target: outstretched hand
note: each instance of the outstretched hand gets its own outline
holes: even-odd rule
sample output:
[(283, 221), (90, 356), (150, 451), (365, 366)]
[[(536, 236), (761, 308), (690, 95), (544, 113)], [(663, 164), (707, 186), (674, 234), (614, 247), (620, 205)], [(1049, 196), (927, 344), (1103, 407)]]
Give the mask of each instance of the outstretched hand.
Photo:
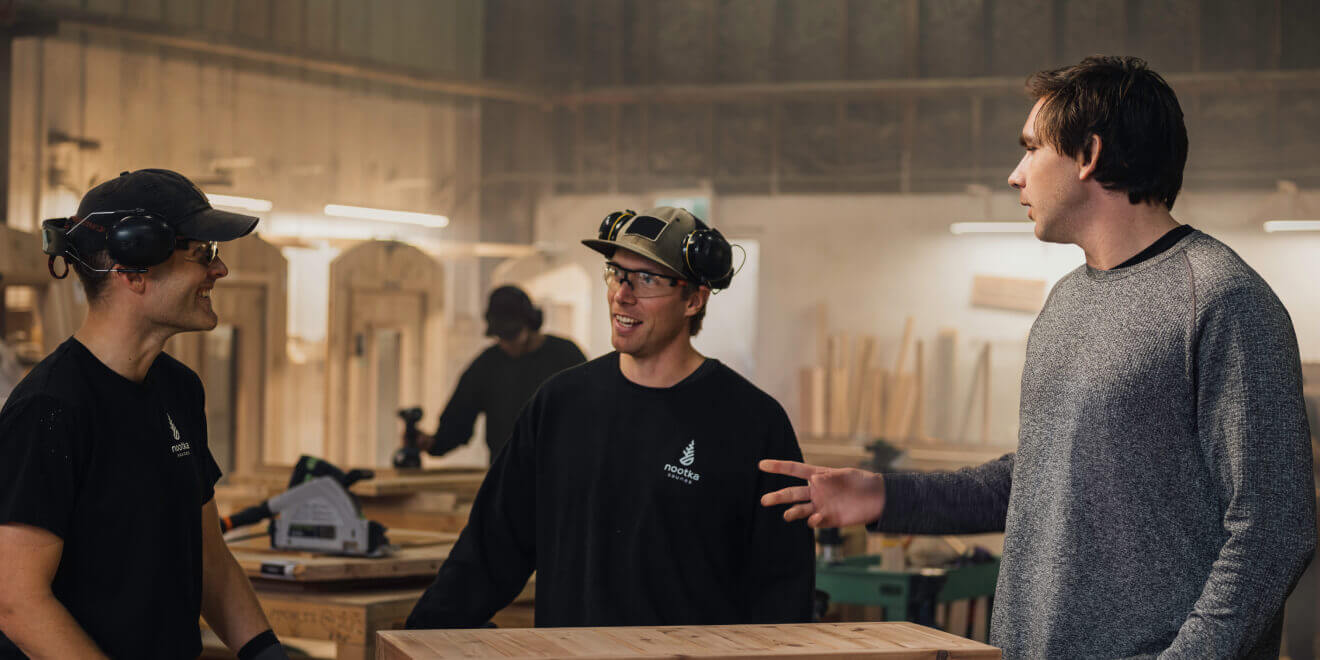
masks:
[(828, 468), (790, 461), (761, 460), (758, 467), (764, 472), (806, 479), (808, 485), (790, 487), (765, 494), (761, 499), (762, 505), (767, 507), (782, 504), (793, 504), (784, 513), (784, 520), (791, 521), (806, 518), (808, 525), (814, 528), (847, 526), (870, 523), (880, 518), (885, 502), (885, 491), (883, 475), (853, 468)]

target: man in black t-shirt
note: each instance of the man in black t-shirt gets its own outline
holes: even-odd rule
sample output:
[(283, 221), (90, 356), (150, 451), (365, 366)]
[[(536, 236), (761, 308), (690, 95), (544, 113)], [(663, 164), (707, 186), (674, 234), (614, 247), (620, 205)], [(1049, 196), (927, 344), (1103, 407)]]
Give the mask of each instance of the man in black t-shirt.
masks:
[[(43, 244), (55, 277), (77, 272), (90, 305), (83, 327), (36, 366), (13, 390), (0, 414), (0, 658), (45, 657), (70, 658), (192, 658), (201, 653), (199, 615), (242, 660), (288, 658), (274, 636), (245, 575), (223, 542), (213, 495), (220, 471), (208, 448), (202, 384), (195, 373), (162, 351), (166, 339), (180, 332), (213, 329), (219, 322), (209, 300), (215, 281), (229, 272), (218, 256), (218, 244), (251, 233), (258, 218), (215, 210), (201, 191), (183, 176), (167, 170), (138, 170), (99, 185), (85, 195), (74, 217), (43, 222)], [(56, 258), (63, 258), (63, 272), (56, 273)]]
[(418, 439), (418, 446), (438, 457), (469, 441), (477, 414), (486, 415), (486, 439), (492, 461), (507, 440), (517, 414), (545, 380), (556, 373), (585, 361), (585, 356), (572, 341), (540, 332), (543, 319), (541, 310), (534, 307), (526, 293), (514, 286), (500, 286), (491, 293), (486, 314), (487, 327), (486, 336), (496, 337), (497, 342), (483, 351), (466, 369), (441, 416), (435, 436), (424, 436)]
[(561, 372), (545, 382), (520, 413), (506, 446), (497, 456), (475, 500), (466, 528), (406, 623), (412, 628), (478, 627), (514, 599), (534, 570), (537, 576), (536, 626), (692, 625), (809, 622), (814, 586), (814, 543), (808, 529), (783, 525), (777, 513), (758, 506), (762, 494), (787, 485), (790, 480), (756, 470), (761, 459), (800, 460), (801, 453), (783, 407), (728, 367), (695, 351), (690, 339), (700, 330), (711, 289), (728, 287), (732, 276), (728, 242), (685, 210), (663, 207), (642, 214), (612, 213), (589, 246), (604, 254), (614, 353)]

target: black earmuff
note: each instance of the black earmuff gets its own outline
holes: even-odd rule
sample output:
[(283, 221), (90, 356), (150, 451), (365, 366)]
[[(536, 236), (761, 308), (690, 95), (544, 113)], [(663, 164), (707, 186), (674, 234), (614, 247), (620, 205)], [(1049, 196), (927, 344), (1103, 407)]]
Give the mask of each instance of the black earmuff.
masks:
[(706, 225), (698, 219), (696, 229), (685, 237), (682, 247), (684, 262), (691, 273), (700, 279), (701, 283), (715, 289), (725, 289), (730, 285), (733, 273), (731, 245), (719, 231)]
[(598, 232), (598, 236), (600, 240), (614, 241), (617, 238), (621, 229), (627, 221), (636, 215), (635, 211), (629, 210), (613, 212), (607, 215), (602, 222)]
[(145, 269), (162, 263), (169, 259), (177, 244), (175, 231), (163, 219), (151, 214), (144, 213), (124, 217), (110, 227), (106, 236), (107, 249), (111, 258), (116, 262), (133, 269)]
[[(60, 257), (77, 262), (91, 272), (142, 272), (169, 259), (177, 244), (176, 231), (160, 217), (140, 209), (121, 211), (106, 211), (90, 213), (84, 218), (75, 217), (45, 220), (42, 223), (43, 252), (50, 256), (49, 270), (58, 280), (67, 275), (67, 267), (62, 275), (54, 272), (54, 257)], [(83, 225), (87, 230), (103, 234), (105, 248), (112, 260), (126, 268), (95, 269), (85, 261), (70, 237), (71, 232)], [(108, 226), (91, 221), (90, 216), (103, 214), (112, 214), (121, 216)]]

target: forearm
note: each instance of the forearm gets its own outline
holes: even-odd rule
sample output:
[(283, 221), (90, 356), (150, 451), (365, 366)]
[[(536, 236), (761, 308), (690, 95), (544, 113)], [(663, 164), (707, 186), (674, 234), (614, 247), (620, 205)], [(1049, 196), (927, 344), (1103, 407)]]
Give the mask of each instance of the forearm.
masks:
[(921, 534), (956, 534), (1004, 531), (1015, 455), (1010, 454), (985, 464), (952, 472), (885, 474), (885, 509), (880, 519), (867, 527), (872, 531)]
[(205, 565), (203, 579), (202, 614), (208, 625), (232, 651), (236, 651), (255, 636), (271, 627), (259, 603), (248, 578), (242, 569), (225, 547), (213, 557), (208, 555)]
[(35, 660), (46, 658), (80, 658), (99, 659), (107, 657), (96, 645), (62, 604), (51, 593), (47, 593), (29, 598), (14, 598), (0, 605), (0, 630), (24, 653)]

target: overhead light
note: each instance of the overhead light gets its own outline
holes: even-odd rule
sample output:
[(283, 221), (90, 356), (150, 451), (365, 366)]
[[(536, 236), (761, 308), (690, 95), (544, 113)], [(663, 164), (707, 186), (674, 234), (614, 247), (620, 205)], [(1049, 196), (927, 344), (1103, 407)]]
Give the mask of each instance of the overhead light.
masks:
[(1320, 220), (1275, 220), (1264, 222), (1263, 227), (1265, 232), (1271, 233), (1275, 232), (1294, 231), (1320, 231)]
[(254, 212), (269, 212), (273, 207), (272, 201), (267, 200), (227, 195), (215, 194), (207, 194), (209, 201), (214, 205), (241, 209)]
[(950, 224), (950, 232), (956, 235), (971, 233), (1034, 233), (1034, 222), (959, 222)]
[(411, 224), (436, 228), (446, 227), (450, 221), (446, 216), (421, 213), (331, 204), (327, 204), (324, 208), (324, 214), (331, 216), (382, 221)]

